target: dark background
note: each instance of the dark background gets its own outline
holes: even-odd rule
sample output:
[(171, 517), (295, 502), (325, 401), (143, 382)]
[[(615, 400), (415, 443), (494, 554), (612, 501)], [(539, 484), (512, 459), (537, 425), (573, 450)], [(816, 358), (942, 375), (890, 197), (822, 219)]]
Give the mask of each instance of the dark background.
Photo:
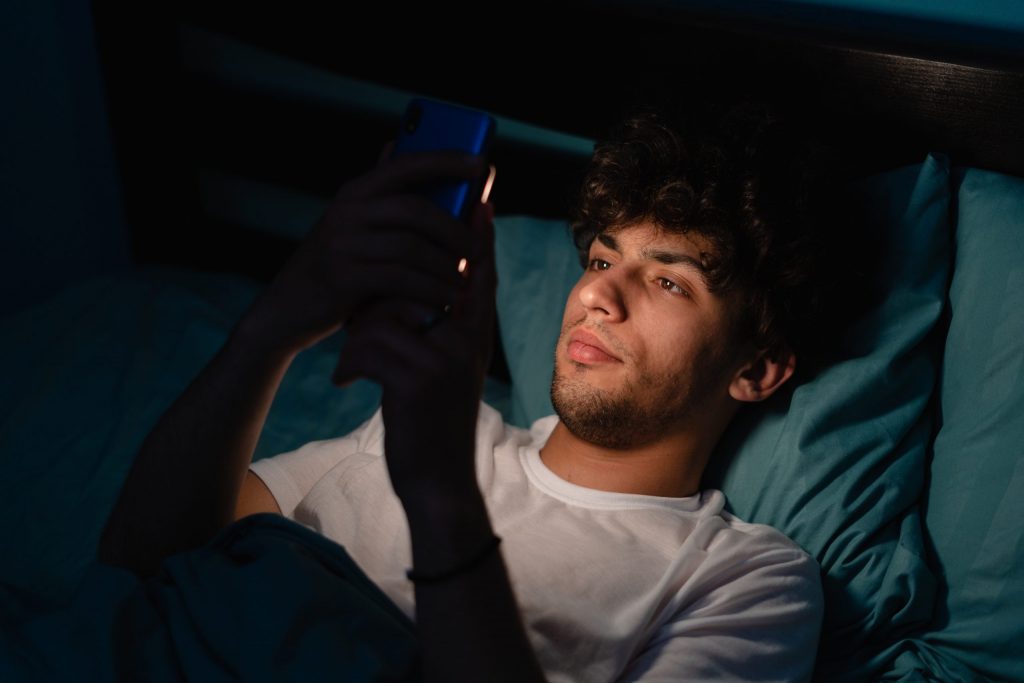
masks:
[[(852, 175), (920, 161), (928, 150), (948, 153), (955, 162), (1024, 176), (1024, 39), (1009, 31), (847, 11), (767, 11), (784, 3), (490, 3), (467, 8), (298, 1), (286, 3), (129, 2), (109, 0), (13, 0), (3, 9), (4, 80), (13, 105), (4, 109), (3, 205), (5, 212), (1, 312), (14, 311), (67, 283), (90, 274), (152, 262), (235, 272), (265, 280), (277, 269), (339, 183), (369, 168), (396, 127), (401, 106), (355, 88), (334, 86), (328, 77), (385, 85), (398, 93), (446, 98), (547, 130), (598, 139), (634, 103), (646, 100), (685, 106), (760, 98), (802, 117), (843, 149)], [(501, 136), (493, 153), (500, 172), (493, 198), (499, 212), (564, 217), (587, 158), (576, 149)], [(298, 69), (275, 81), (266, 60), (284, 60)]]

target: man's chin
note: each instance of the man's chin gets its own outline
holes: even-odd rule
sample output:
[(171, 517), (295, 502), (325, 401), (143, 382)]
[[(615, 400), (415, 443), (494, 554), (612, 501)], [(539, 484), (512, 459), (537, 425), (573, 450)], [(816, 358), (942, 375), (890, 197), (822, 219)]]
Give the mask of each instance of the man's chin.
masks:
[(621, 450), (635, 447), (652, 440), (647, 425), (651, 416), (625, 397), (615, 396), (578, 379), (568, 379), (556, 373), (551, 390), (551, 400), (556, 413), (569, 432), (581, 440), (603, 448)]

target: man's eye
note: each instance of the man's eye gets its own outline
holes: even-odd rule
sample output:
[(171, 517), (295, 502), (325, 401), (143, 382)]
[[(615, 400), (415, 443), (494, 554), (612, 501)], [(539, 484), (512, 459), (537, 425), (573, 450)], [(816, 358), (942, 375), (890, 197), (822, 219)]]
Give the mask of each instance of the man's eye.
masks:
[(592, 270), (606, 270), (612, 265), (608, 262), (598, 258), (592, 258), (589, 263), (589, 268)]
[(669, 279), (662, 277), (657, 278), (657, 279), (660, 286), (664, 289), (673, 293), (690, 298), (690, 293)]

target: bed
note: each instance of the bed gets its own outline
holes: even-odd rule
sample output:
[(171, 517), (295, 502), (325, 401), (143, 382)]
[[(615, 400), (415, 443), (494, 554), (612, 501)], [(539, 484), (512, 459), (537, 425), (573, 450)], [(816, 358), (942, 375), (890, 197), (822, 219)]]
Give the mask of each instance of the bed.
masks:
[[(7, 466), (0, 501), (7, 554), (0, 567), (6, 633), (0, 664), (58, 678), (74, 670), (74, 656), (91, 657), (81, 632), (116, 623), (106, 596), (128, 585), (95, 567), (94, 547), (140, 442), (154, 421), (221, 344), (233, 323), (314, 221), (337, 185), (372, 165), (410, 95), (427, 95), (486, 110), (497, 115), (496, 182), (499, 339), (484, 398), (521, 426), (552, 411), (546, 393), (562, 301), (580, 269), (564, 221), (592, 145), (635, 101), (727, 103), (752, 96), (802, 116), (841, 149), (857, 202), (848, 207), (865, 239), (878, 246), (882, 265), (871, 284), (875, 296), (821, 374), (741, 416), (721, 445), (704, 483), (723, 489), (740, 518), (774, 525), (806, 548), (821, 564), (827, 607), (815, 678), (824, 681), (1024, 681), (1024, 410), (1024, 59), (1024, 42), (1014, 27), (958, 27), (936, 20), (782, 3), (573, 3), (545, 9), (500, 3), (481, 9), (473, 22), (430, 9), (340, 10), (327, 3), (296, 2), (285, 8), (190, 2), (142, 7), (98, 0), (91, 6), (126, 215), (128, 264), (74, 282), (0, 320), (0, 346), (13, 362), (0, 395), (0, 452)], [(380, 392), (366, 381), (339, 392), (328, 380), (343, 339), (340, 335), (299, 356), (284, 382), (254, 456), (261, 458), (349, 431), (373, 413)], [(383, 627), (377, 668), (361, 669), (367, 679), (389, 677), (409, 634)], [(89, 669), (98, 679), (118, 666), (113, 656)], [(45, 647), (31, 640), (33, 632), (52, 638)]]

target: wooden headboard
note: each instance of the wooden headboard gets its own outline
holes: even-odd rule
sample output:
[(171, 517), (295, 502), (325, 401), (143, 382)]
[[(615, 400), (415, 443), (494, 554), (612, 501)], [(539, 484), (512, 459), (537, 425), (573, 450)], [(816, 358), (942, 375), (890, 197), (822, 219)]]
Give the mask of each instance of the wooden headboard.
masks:
[(954, 162), (1024, 176), (1024, 68), (1014, 53), (844, 32), (818, 30), (655, 3), (575, 3), (540, 6), (498, 2), (477, 9), (475, 17), (430, 7), (353, 10), (347, 3), (297, 1), (273, 5), (193, 2), (133, 4), (95, 0), (94, 10), (136, 259), (142, 262), (167, 262), (269, 277), (339, 184), (373, 165), (383, 142), (393, 137), (405, 97), (417, 93), (487, 110), (501, 117), (494, 157), (500, 176), (492, 197), (499, 212), (564, 217), (585, 165), (589, 145), (637, 101), (726, 103), (756, 97), (815, 121), (845, 153), (852, 171), (867, 173), (921, 160), (927, 151), (946, 152)]

